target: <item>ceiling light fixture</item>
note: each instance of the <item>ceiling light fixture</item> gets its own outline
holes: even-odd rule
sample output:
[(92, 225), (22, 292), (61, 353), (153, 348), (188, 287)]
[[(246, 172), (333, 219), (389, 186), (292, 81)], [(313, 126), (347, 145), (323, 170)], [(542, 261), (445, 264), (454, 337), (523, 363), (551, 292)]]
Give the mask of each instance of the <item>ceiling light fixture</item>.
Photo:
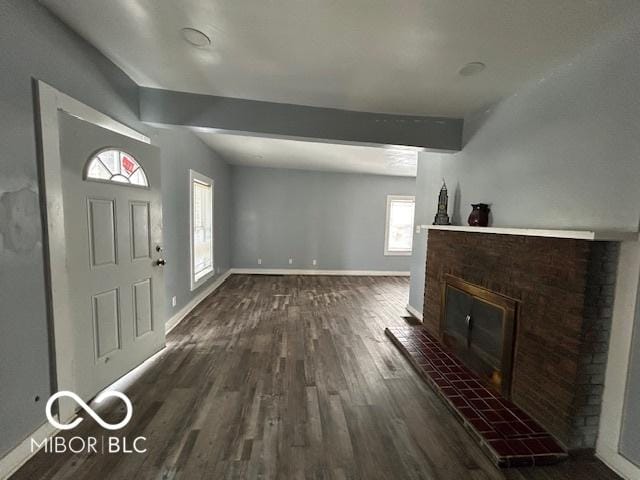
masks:
[(181, 30), (182, 35), (184, 40), (191, 45), (199, 48), (203, 48), (207, 47), (211, 45), (211, 39), (206, 34), (201, 31), (194, 28), (186, 27)]
[(479, 62), (470, 62), (463, 66), (459, 71), (459, 75), (467, 77), (470, 76), (475, 75), (483, 71), (486, 67), (485, 63)]

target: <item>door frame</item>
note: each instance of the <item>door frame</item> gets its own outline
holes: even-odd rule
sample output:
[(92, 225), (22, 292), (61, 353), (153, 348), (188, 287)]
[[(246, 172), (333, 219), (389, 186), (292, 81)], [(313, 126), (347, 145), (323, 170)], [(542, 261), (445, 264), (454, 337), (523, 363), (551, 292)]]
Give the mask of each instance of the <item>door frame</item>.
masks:
[(610, 335), (599, 429), (595, 455), (623, 478), (638, 478), (640, 468), (622, 455), (619, 448), (631, 362), (631, 356), (634, 336), (639, 334), (637, 330), (640, 323), (640, 241), (626, 241), (621, 243), (617, 269), (612, 321)]
[[(43, 230), (43, 246), (47, 284), (48, 322), (49, 329), (52, 384), (52, 392), (63, 390), (76, 391), (76, 381), (73, 370), (74, 359), (73, 344), (73, 326), (69, 312), (69, 277), (66, 267), (66, 258), (67, 246), (65, 233), (58, 112), (61, 111), (85, 121), (150, 145), (150, 138), (102, 113), (63, 93), (43, 81), (34, 79), (36, 129), (38, 150), (40, 201), (41, 205)], [(75, 415), (75, 405), (72, 400), (64, 397), (58, 400), (58, 416), (61, 421), (67, 421)]]

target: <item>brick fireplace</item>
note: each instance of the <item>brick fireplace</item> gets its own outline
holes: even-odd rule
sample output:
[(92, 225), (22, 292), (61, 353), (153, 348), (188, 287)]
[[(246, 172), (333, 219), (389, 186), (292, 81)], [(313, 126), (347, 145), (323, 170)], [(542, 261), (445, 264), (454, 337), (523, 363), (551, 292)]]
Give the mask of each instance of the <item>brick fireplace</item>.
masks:
[(483, 233), (429, 229), (424, 306), (424, 328), (437, 339), (444, 339), (443, 323), (445, 290), (449, 278), (515, 301), (514, 333), (507, 347), (512, 351), (509, 391), (504, 395), (535, 419), (570, 449), (589, 449), (595, 446), (604, 381), (605, 365), (612, 311), (619, 243), (612, 241), (593, 241), (570, 238), (552, 238), (540, 236)]

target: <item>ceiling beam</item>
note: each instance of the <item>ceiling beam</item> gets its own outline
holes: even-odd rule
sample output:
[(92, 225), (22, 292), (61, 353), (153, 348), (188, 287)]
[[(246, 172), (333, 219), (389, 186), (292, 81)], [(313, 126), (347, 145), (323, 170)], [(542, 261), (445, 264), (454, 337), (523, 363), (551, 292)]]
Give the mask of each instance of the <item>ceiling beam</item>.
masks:
[(206, 128), (229, 132), (240, 132), (257, 135), (364, 145), (393, 145), (414, 147), (443, 152), (456, 152), (462, 148), (462, 119), (386, 114), (353, 111), (196, 94), (140, 87), (140, 116), (144, 122)]

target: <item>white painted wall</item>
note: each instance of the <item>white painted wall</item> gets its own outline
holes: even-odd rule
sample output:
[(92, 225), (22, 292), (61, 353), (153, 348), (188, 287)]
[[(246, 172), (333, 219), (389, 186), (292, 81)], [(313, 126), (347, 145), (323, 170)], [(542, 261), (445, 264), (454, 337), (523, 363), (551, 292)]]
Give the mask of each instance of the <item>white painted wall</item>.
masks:
[[(456, 224), (465, 223), (472, 203), (483, 202), (492, 204), (492, 221), (495, 226), (589, 229), (638, 229), (640, 216), (640, 68), (637, 53), (640, 48), (640, 4), (624, 21), (570, 63), (527, 85), (514, 95), (465, 120), (465, 146), (462, 152), (452, 155), (420, 154), (418, 167), (416, 223), (432, 223), (442, 177), (446, 178), (450, 191), (450, 211)], [(619, 343), (627, 340), (633, 324), (640, 264), (633, 259), (640, 247), (637, 243), (625, 245), (617, 291), (612, 350), (614, 368), (609, 370), (605, 398), (621, 400), (625, 382), (627, 357), (616, 351)], [(415, 236), (416, 249), (412, 261), (410, 305), (421, 313), (423, 300), (426, 232)], [(597, 448), (600, 456), (612, 466), (622, 472), (617, 460), (618, 438), (615, 432), (604, 430)], [(609, 410), (617, 408), (608, 400), (602, 419), (609, 418)], [(640, 478), (640, 470), (635, 469), (632, 476), (625, 472), (629, 478)], [(619, 427), (621, 416), (619, 411), (612, 419)]]

